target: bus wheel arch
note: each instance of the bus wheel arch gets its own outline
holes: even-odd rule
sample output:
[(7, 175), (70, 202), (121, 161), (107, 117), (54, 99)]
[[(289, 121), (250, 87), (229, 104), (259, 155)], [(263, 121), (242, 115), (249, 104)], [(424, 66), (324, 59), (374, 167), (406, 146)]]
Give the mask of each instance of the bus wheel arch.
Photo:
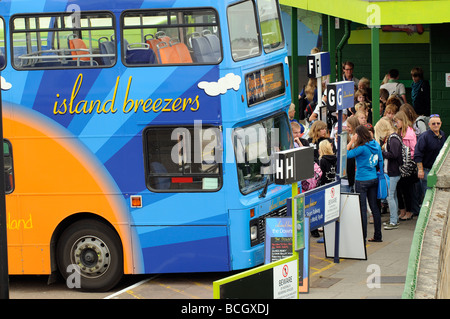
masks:
[(78, 213), (70, 216), (63, 220), (54, 231), (51, 242), (51, 257), (52, 271), (58, 271), (67, 282), (69, 288), (78, 288), (84, 291), (107, 291), (113, 288), (120, 280), (124, 272), (123, 246), (119, 235), (112, 225), (107, 221), (98, 215), (90, 213)]

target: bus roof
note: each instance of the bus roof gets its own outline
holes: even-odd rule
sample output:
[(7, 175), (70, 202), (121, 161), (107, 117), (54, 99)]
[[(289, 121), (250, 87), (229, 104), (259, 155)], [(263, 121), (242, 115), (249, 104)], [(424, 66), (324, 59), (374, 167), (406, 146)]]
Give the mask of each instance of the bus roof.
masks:
[(135, 0), (98, 0), (94, 1), (90, 0), (23, 0), (19, 1), (15, 0), (1, 0), (0, 14), (7, 16), (18, 13), (43, 12), (75, 11), (79, 10), (84, 11), (105, 10), (116, 11), (122, 11), (128, 9), (139, 9), (168, 8), (175, 7), (179, 8), (186, 7), (214, 7), (223, 6), (237, 1), (235, 0), (225, 0), (221, 1), (207, 0)]

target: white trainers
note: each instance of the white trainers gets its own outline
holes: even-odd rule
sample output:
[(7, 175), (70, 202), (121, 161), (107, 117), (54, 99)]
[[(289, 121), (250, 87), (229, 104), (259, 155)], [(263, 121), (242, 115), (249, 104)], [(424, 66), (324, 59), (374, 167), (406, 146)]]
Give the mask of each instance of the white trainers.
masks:
[(389, 230), (396, 229), (399, 227), (398, 224), (392, 224), (390, 223), (384, 226), (384, 228), (385, 230)]

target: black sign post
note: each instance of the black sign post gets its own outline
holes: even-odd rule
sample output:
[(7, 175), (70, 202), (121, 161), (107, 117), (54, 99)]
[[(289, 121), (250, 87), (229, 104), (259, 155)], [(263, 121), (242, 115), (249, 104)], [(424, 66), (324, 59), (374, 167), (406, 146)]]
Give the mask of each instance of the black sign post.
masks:
[[(9, 283), (8, 264), (7, 241), (6, 211), (5, 194), (5, 183), (4, 164), (4, 157), (2, 152), (0, 158), (0, 225), (0, 299), (9, 299)], [(2, 89), (0, 83), (0, 141), (2, 141), (2, 151), (3, 151), (3, 134), (2, 111), (2, 97), (1, 93)]]

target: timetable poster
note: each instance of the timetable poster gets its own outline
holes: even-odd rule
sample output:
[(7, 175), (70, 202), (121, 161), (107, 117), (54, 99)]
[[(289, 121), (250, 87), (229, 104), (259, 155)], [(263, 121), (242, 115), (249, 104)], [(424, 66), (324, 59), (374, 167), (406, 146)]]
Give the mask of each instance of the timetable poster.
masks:
[(266, 225), (265, 248), (265, 264), (270, 263), (288, 257), (292, 255), (292, 218), (288, 217), (289, 218), (284, 217), (282, 218), (266, 218)]

